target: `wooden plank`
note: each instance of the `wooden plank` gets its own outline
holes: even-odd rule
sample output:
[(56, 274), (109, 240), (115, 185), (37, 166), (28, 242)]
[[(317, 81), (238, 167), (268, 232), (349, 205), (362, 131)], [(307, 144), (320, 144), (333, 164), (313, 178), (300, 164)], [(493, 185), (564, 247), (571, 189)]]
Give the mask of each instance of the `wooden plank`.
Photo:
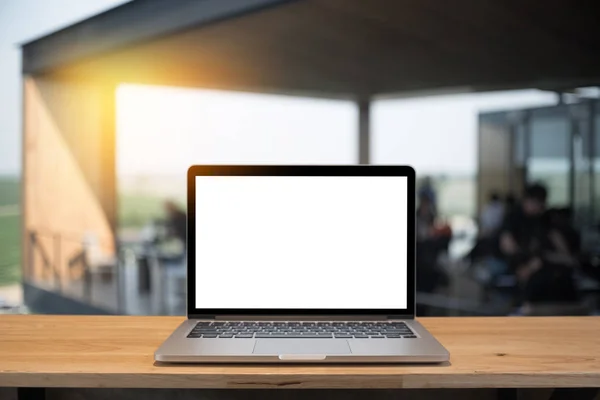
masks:
[(444, 365), (336, 365), (330, 366), (308, 365), (164, 365), (153, 363), (153, 352), (181, 321), (181, 317), (5, 316), (0, 321), (0, 387), (36, 386), (55, 387), (237, 388), (477, 388), (504, 387), (600, 387), (600, 319), (591, 317), (530, 318), (425, 318), (420, 320), (451, 352), (451, 362)]

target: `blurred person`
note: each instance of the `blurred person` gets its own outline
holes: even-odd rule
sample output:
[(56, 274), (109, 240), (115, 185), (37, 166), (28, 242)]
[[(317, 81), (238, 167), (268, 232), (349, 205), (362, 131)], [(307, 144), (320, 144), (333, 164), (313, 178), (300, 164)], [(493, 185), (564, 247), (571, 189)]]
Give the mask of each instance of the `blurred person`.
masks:
[(430, 196), (424, 195), (419, 195), (419, 202), (416, 213), (417, 229), (417, 240), (424, 240), (430, 238), (433, 232), (434, 224), (437, 216), (434, 207), (433, 203)]
[(566, 207), (549, 210), (548, 216), (550, 225), (553, 230), (557, 231), (558, 235), (554, 235), (554, 239), (564, 251), (577, 256), (581, 250), (581, 237), (573, 225), (573, 214), (571, 208)]
[[(447, 224), (436, 225), (437, 217), (430, 195), (419, 195), (419, 202), (416, 213), (417, 221), (417, 266), (416, 270), (417, 278), (417, 291), (430, 293), (435, 292), (438, 288), (447, 286), (449, 281), (448, 277), (444, 270), (439, 266), (439, 259), (442, 254), (448, 250), (449, 241), (451, 237), (451, 230)], [(419, 312), (422, 316), (424, 311), (421, 307)]]
[(166, 216), (166, 226), (168, 235), (179, 239), (185, 246), (186, 240), (187, 219), (186, 212), (173, 201), (169, 200), (164, 203), (164, 208)]
[(437, 195), (434, 187), (432, 181), (431, 177), (427, 176), (423, 178), (423, 180), (418, 191), (418, 197), (421, 201), (425, 199), (428, 199), (431, 206), (435, 213), (437, 209)]
[(516, 197), (512, 194), (507, 194), (504, 200), (504, 216), (512, 214), (515, 210), (517, 205), (517, 201)]
[(465, 257), (465, 260), (472, 266), (481, 261), (485, 261), (489, 275), (488, 279), (502, 274), (506, 272), (506, 266), (504, 262), (498, 258), (497, 250), (498, 244), (498, 236), (506, 218), (510, 213), (511, 208), (508, 208), (506, 202), (501, 200), (500, 195), (496, 192), (491, 192), (488, 202), (483, 207), (479, 217), (479, 229), (478, 236), (473, 247)]
[(552, 220), (546, 212), (547, 189), (537, 183), (526, 188), (522, 202), (506, 219), (500, 233), (499, 244), (500, 252), (516, 275), (523, 292), (523, 300), (525, 305), (540, 303), (565, 303), (576, 302), (578, 298), (573, 277), (573, 267), (577, 265), (576, 255), (569, 247), (563, 231), (556, 226), (556, 220)]
[(507, 216), (501, 229), (500, 240), (500, 248), (503, 254), (510, 257), (526, 253), (534, 253), (538, 251), (544, 239), (544, 215), (546, 208), (547, 191), (545, 187), (541, 185), (536, 184), (528, 186), (525, 190), (524, 197), (519, 207), (517, 207)]
[(479, 232), (481, 237), (491, 237), (495, 235), (501, 227), (504, 221), (505, 211), (505, 204), (502, 202), (498, 193), (494, 192), (490, 195), (489, 201), (482, 209), (479, 222)]

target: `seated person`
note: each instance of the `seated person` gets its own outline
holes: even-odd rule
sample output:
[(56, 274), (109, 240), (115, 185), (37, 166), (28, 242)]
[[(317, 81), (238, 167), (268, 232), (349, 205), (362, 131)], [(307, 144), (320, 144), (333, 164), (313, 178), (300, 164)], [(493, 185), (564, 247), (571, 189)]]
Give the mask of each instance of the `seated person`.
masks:
[(523, 302), (528, 303), (569, 303), (578, 301), (578, 297), (573, 278), (573, 269), (577, 266), (576, 249), (569, 245), (569, 241), (565, 236), (565, 228), (545, 215), (546, 207), (547, 190), (543, 186), (535, 184), (526, 188), (522, 202), (506, 220), (501, 230), (499, 244), (500, 253), (515, 273), (523, 292)]
[(437, 288), (448, 285), (448, 277), (438, 264), (438, 259), (441, 253), (447, 251), (452, 232), (448, 224), (436, 225), (436, 212), (430, 196), (422, 195), (419, 199), (419, 205), (416, 212), (417, 221), (417, 281), (417, 290), (423, 292), (434, 292)]
[(572, 221), (572, 212), (570, 208), (564, 207), (566, 208), (559, 208), (548, 210), (548, 221), (553, 229), (556, 230), (564, 241), (561, 245), (567, 251), (574, 255), (580, 254), (581, 248), (581, 238), (579, 234), (573, 226)]
[(501, 227), (504, 219), (505, 207), (498, 194), (496, 193), (492, 193), (489, 202), (484, 207), (480, 215), (479, 222), (479, 234), (481, 238), (493, 237)]
[(419, 241), (430, 239), (433, 234), (433, 230), (436, 217), (436, 213), (431, 199), (427, 196), (424, 195), (419, 197), (419, 203), (416, 211), (417, 239)]
[(185, 252), (186, 239), (187, 221), (186, 212), (173, 201), (165, 201), (164, 207), (166, 218), (163, 222), (166, 236), (161, 238), (160, 245), (162, 253), (166, 254), (170, 254), (176, 258), (179, 258), (183, 256)]

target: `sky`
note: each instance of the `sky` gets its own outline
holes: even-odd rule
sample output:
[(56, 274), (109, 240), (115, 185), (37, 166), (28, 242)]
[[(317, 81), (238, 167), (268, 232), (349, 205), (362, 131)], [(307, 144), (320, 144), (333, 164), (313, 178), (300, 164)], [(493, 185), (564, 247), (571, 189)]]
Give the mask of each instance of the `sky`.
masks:
[[(121, 85), (117, 92), (117, 171), (122, 176), (151, 175), (184, 175), (188, 165), (202, 163), (247, 163), (354, 164), (357, 158), (357, 110), (354, 102), (270, 95), (135, 85)], [(530, 90), (523, 91), (437, 96), (422, 98), (375, 101), (372, 107), (372, 162), (378, 164), (410, 164), (422, 173), (473, 174), (476, 168), (476, 148), (477, 116), (480, 111), (502, 110), (556, 103), (556, 95)]]
[[(123, 85), (117, 91), (118, 120), (117, 125), (117, 166), (120, 174), (181, 173), (189, 163), (213, 162), (218, 163), (355, 163), (357, 158), (357, 132), (356, 108), (354, 103), (290, 97)], [(556, 103), (555, 95), (532, 90), (513, 92), (438, 96), (413, 99), (382, 100), (374, 103), (372, 109), (372, 162), (382, 164), (409, 164), (426, 173), (441, 173), (474, 174), (476, 167), (476, 130), (477, 112), (508, 109)], [(21, 156), (21, 88), (19, 44), (125, 2), (120, 0), (0, 0), (0, 158), (0, 174), (16, 174), (20, 172)], [(145, 150), (140, 152), (140, 142)]]

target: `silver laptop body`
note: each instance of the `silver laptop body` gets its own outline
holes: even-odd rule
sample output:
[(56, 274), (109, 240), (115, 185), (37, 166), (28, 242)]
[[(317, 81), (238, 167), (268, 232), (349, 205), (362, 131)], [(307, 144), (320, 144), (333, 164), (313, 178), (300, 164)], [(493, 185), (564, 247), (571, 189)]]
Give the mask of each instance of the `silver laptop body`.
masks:
[(188, 283), (187, 318), (154, 353), (158, 362), (190, 363), (439, 363), (449, 360), (449, 353), (415, 318), (415, 173), (411, 167), (401, 166), (192, 166), (188, 171), (188, 223), (187, 246)]

